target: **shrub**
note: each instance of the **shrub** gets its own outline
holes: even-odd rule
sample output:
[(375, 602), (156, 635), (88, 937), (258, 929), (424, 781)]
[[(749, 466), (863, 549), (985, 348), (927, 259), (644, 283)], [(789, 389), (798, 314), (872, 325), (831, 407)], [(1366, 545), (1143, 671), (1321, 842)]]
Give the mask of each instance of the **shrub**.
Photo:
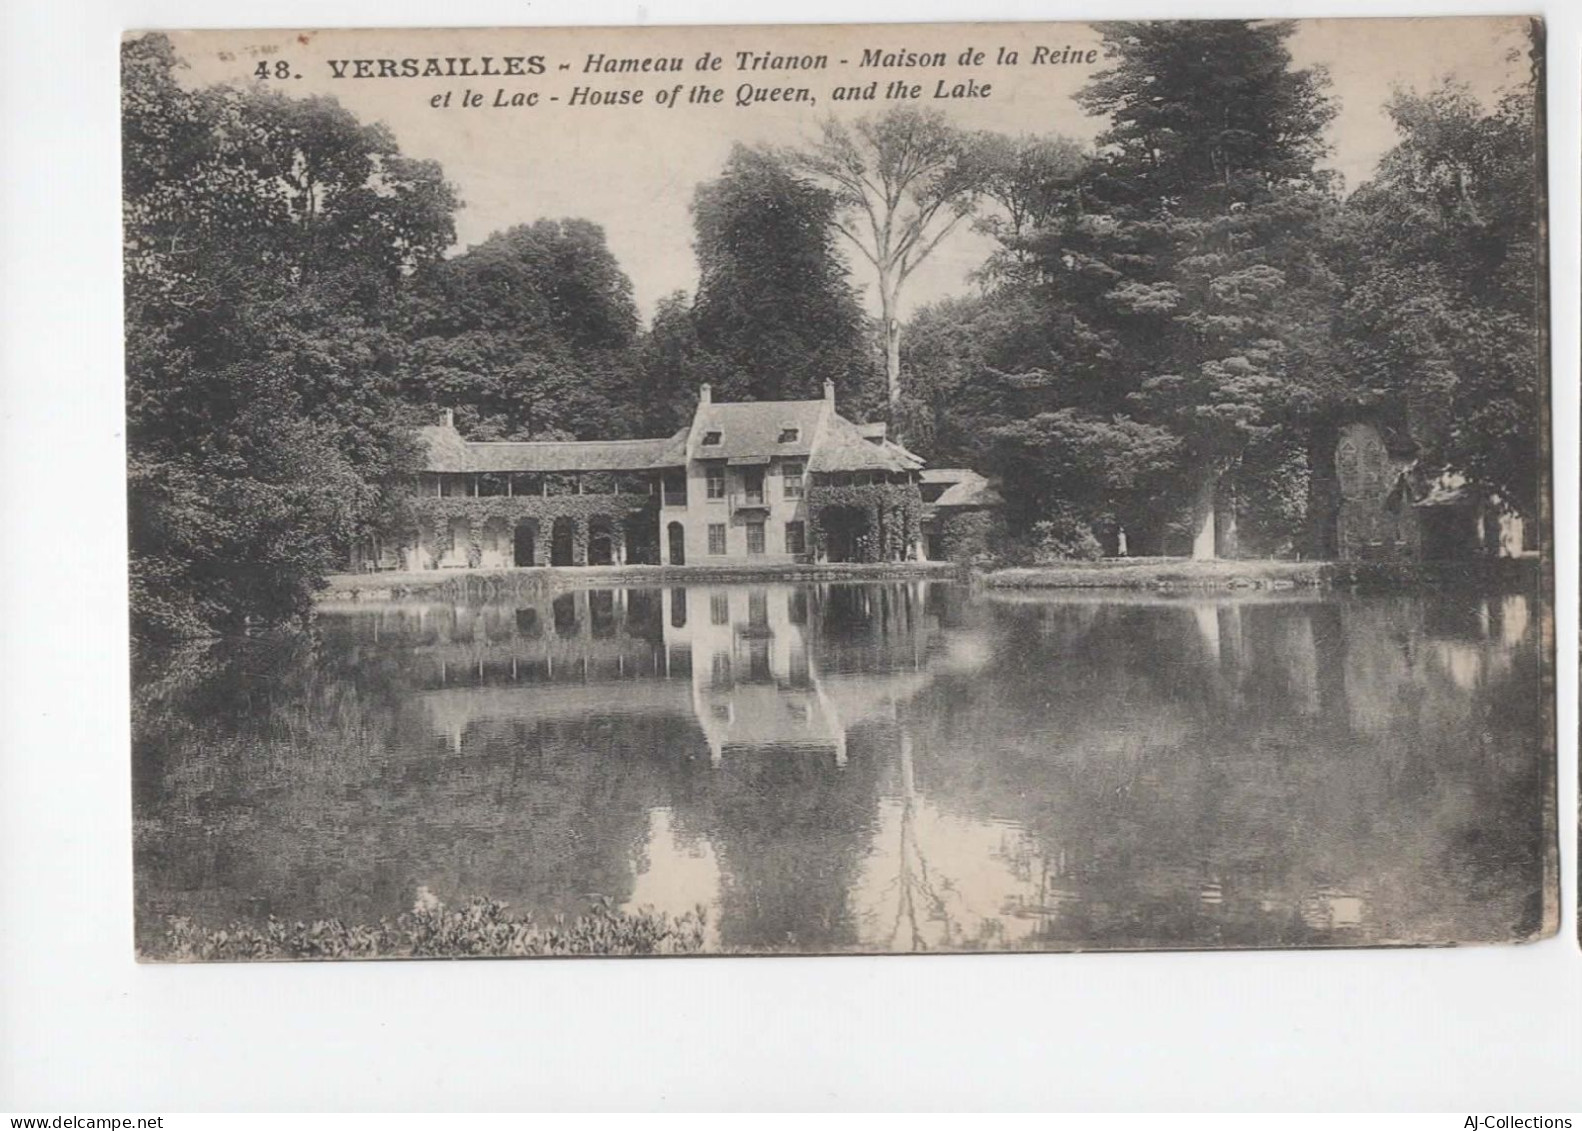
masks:
[(1094, 561), (1103, 557), (1103, 548), (1088, 524), (1072, 516), (1059, 514), (1051, 519), (1034, 523), (1029, 538), (1034, 564), (1049, 564), (1053, 562), (1072, 560)]
[(261, 926), (233, 923), (220, 930), (204, 928), (183, 917), (170, 918), (162, 951), (149, 957), (178, 961), (215, 961), (344, 959), (650, 955), (695, 953), (702, 950), (706, 920), (704, 908), (676, 917), (644, 910), (633, 913), (618, 910), (608, 898), (598, 897), (585, 915), (538, 925), (530, 916), (512, 916), (503, 902), (476, 897), (460, 908), (449, 909), (436, 901), (420, 904), (407, 914), (369, 924), (348, 924), (339, 919), (289, 923), (271, 917)]

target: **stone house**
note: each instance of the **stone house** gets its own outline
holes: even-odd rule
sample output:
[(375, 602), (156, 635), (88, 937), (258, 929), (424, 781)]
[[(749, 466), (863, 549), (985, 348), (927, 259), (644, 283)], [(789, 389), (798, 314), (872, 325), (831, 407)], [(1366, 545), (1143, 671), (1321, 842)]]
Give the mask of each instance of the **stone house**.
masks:
[(857, 424), (838, 414), (832, 383), (819, 400), (716, 403), (704, 384), (691, 423), (670, 437), (638, 440), (552, 442), (468, 441), (460, 435), (448, 410), (442, 423), (419, 430), (426, 461), (415, 483), (414, 526), (401, 546), (364, 550), (362, 564), (372, 568), (455, 569), (558, 565), (718, 565), (896, 561), (922, 557), (924, 548), (923, 460), (888, 438), (884, 424)]

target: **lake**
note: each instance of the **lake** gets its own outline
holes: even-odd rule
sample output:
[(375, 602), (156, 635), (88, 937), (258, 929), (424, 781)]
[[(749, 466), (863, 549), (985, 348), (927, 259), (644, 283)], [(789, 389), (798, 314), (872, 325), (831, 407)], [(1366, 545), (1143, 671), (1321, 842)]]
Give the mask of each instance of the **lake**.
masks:
[(454, 905), (482, 895), (543, 919), (580, 913), (598, 896), (624, 909), (707, 910), (706, 948), (727, 951), (882, 951), (1355, 945), (1512, 939), (1541, 924), (1550, 758), (1538, 601), (1526, 593), (1357, 596), (1299, 591), (1248, 596), (981, 592), (951, 581), (595, 588), (480, 606), (412, 602), (327, 606), (311, 635), (227, 643), (143, 657), (133, 685), (137, 941), (154, 953), (170, 915), (205, 923), (395, 918), (422, 900)]

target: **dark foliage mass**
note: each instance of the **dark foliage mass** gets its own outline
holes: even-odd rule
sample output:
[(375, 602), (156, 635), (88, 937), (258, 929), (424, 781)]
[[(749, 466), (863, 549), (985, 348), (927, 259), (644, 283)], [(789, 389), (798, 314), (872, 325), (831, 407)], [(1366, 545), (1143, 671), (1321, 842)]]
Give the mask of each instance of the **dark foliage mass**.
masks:
[[(643, 328), (628, 279), (597, 225), (575, 217), (518, 224), (449, 259), (458, 199), (435, 164), (407, 159), (385, 127), (361, 123), (331, 100), (182, 85), (170, 42), (154, 34), (123, 46), (128, 424), (133, 619), (141, 636), (202, 634), (305, 616), (315, 589), (361, 535), (411, 526), (397, 487), (415, 459), (409, 428), (449, 406), (472, 438), (583, 438), (665, 434), (685, 422), (703, 381), (722, 399), (813, 398), (832, 379), (846, 415), (888, 414), (895, 435), (937, 464), (974, 466), (1001, 479), (1009, 533), (1023, 557), (1129, 552), (1280, 555), (1326, 546), (1308, 482), (1339, 425), (1365, 414), (1405, 438), (1425, 479), (1452, 472), (1493, 503), (1535, 518), (1540, 504), (1543, 249), (1534, 89), (1524, 84), (1490, 109), (1456, 86), (1398, 95), (1389, 107), (1401, 140), (1350, 197), (1322, 165), (1332, 108), (1323, 72), (1294, 67), (1282, 21), (1104, 24), (1107, 63), (1078, 98), (1110, 124), (1092, 148), (1058, 137), (975, 135), (906, 107), (826, 131), (805, 153), (738, 148), (693, 198), (698, 290), (666, 297)], [(904, 328), (894, 313), (908, 272), (963, 221), (996, 239), (975, 291), (918, 311)], [(858, 255), (884, 301), (877, 326), (864, 315), (842, 250)]]
[(640, 324), (630, 282), (606, 245), (602, 229), (584, 219), (518, 225), (419, 275), (408, 292), (404, 325), (413, 347), (404, 390), (414, 403), (461, 408), (459, 426), (477, 439), (564, 439), (625, 435), (637, 391), (631, 384), (630, 357)]
[(906, 330), (902, 424), (913, 447), (939, 462), (968, 464), (1001, 476), (1016, 528), (1030, 536), (1036, 522), (1091, 528), (1113, 553), (1124, 527), (1133, 553), (1184, 553), (1217, 516), (1207, 549), (1225, 555), (1295, 553), (1319, 544), (1324, 515), (1308, 507), (1312, 461), (1332, 459), (1333, 426), (1367, 413), (1407, 440), (1426, 479), (1449, 471), (1531, 519), (1539, 500), (1541, 253), (1533, 90), (1525, 85), (1489, 112), (1453, 85), (1424, 95), (1400, 94), (1390, 106), (1401, 139), (1372, 180), (1347, 198), (1323, 166), (1323, 129), (1333, 115), (1323, 72), (1294, 69), (1285, 44), (1291, 23), (1222, 22), (1105, 24), (1108, 66), (1078, 99), (1112, 124), (1086, 156), (1058, 138), (1004, 141), (990, 150), (995, 172), (982, 189), (999, 249), (987, 267), (983, 292), (922, 310)]
[(719, 178), (698, 187), (692, 205), (699, 273), (698, 290), (690, 304), (680, 295), (660, 305), (644, 359), (649, 386), (672, 411), (671, 427), (689, 415), (698, 384), (707, 381), (722, 400), (794, 400), (820, 397), (825, 379), (833, 381), (844, 412), (861, 417), (882, 400), (882, 381), (870, 343), (866, 319), (835, 245), (835, 195), (794, 173), (785, 160), (769, 152), (736, 146)]
[(131, 579), (134, 628), (142, 635), (190, 635), (305, 614), (316, 583), (357, 535), (387, 519), (387, 488), (414, 457), (399, 398), (399, 378), (408, 350), (389, 313), (408, 276), (436, 260), (453, 239), (454, 194), (435, 164), (405, 159), (384, 127), (364, 125), (332, 101), (217, 88), (189, 92), (176, 82), (177, 62), (167, 39), (150, 35), (123, 46), (125, 279)]

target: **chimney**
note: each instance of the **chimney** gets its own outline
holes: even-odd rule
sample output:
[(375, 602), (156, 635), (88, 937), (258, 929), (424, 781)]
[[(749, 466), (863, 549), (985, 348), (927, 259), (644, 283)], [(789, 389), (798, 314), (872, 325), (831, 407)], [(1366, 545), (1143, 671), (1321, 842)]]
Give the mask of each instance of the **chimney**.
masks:
[(832, 408), (835, 404), (835, 389), (834, 382), (827, 378), (824, 382), (824, 399)]
[(699, 405), (704, 406), (711, 404), (711, 386), (707, 383), (702, 383), (699, 388)]
[(444, 427), (454, 429), (454, 413), (452, 408), (445, 408), (442, 413), (442, 422)]

